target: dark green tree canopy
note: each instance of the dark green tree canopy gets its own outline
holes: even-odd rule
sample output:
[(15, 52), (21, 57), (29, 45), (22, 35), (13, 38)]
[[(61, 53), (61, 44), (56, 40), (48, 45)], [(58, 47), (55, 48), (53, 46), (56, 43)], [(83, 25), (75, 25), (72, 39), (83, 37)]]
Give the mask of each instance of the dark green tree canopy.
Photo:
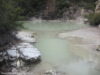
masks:
[(16, 25), (15, 25), (17, 20), (19, 20), (21, 11), (21, 9), (22, 8), (18, 7), (18, 3), (17, 0), (0, 0), (0, 26), (4, 26), (9, 27), (7, 26), (15, 28), (18, 26)]

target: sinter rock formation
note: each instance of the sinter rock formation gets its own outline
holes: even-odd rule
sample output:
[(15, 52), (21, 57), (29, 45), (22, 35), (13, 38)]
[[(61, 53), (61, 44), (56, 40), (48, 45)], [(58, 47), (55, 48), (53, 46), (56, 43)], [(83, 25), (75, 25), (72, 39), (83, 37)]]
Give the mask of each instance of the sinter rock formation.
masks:
[[(5, 70), (4, 66), (5, 67), (6, 64), (6, 67), (10, 68), (13, 67), (17, 68), (21, 67), (25, 65), (32, 64), (40, 62), (41, 58), (41, 56), (40, 52), (37, 48), (33, 46), (36, 41), (37, 40), (33, 37), (33, 33), (30, 32), (20, 31), (16, 34), (17, 38), (18, 38), (22, 40), (21, 42), (13, 46), (9, 49), (5, 51), (1, 52), (0, 53), (0, 66), (4, 68), (4, 70)], [(12, 69), (10, 69), (9, 68), (8, 73), (9, 71), (10, 70), (10, 73)], [(0, 71), (3, 69), (1, 68), (0, 67), (1, 70)]]

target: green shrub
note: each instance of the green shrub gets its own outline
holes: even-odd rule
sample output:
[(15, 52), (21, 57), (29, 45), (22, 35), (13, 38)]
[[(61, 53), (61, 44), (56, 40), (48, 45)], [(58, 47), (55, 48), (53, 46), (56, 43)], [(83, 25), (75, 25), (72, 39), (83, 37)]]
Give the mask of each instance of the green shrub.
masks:
[(18, 4), (17, 0), (0, 0), (0, 29), (3, 27), (7, 29), (9, 29), (9, 32), (11, 30), (15, 30), (20, 26), (22, 26), (17, 23), (15, 22), (17, 21), (21, 18), (20, 14), (22, 11), (22, 9), (16, 4)]
[(10, 44), (10, 45), (16, 43), (14, 42), (18, 40), (17, 39), (14, 33), (15, 33), (17, 29), (20, 29), (18, 28), (22, 26), (20, 24), (15, 21), (17, 21), (21, 18), (20, 15), (20, 14), (22, 11), (20, 7), (19, 8), (17, 0), (0, 0), (0, 48), (6, 45), (6, 46)]
[(98, 26), (100, 23), (100, 13), (91, 13), (93, 14), (89, 14), (88, 17), (87, 15), (88, 21), (90, 24), (90, 25), (94, 26)]

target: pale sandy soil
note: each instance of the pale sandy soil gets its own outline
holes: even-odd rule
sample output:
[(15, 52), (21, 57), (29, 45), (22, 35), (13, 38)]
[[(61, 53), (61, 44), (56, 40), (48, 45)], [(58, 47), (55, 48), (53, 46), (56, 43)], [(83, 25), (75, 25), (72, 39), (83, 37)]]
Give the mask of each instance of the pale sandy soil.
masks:
[[(87, 50), (92, 53), (95, 54), (100, 55), (100, 52), (98, 51), (96, 51), (96, 50), (98, 46), (99, 44), (100, 46), (100, 28), (98, 27), (99, 28), (95, 27), (87, 27), (89, 28), (85, 28), (81, 29), (83, 28), (77, 30), (65, 32), (61, 33), (58, 35), (59, 37), (67, 40), (73, 44), (74, 45), (72, 46), (75, 50), (75, 47), (79, 52), (79, 50), (82, 51), (81, 49), (81, 47), (85, 48), (82, 50)], [(82, 54), (83, 52), (80, 53)], [(75, 46), (74, 48), (73, 46)]]

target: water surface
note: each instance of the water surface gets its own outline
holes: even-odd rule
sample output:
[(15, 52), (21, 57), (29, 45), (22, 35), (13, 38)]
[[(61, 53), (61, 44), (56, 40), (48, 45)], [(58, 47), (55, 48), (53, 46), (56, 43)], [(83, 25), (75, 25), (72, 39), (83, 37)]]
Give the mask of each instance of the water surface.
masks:
[[(33, 72), (37, 73), (35, 74), (38, 75), (40, 74), (38, 73), (42, 73), (44, 75), (43, 73), (47, 72), (45, 71), (49, 71), (53, 70), (51, 71), (59, 73), (56, 75), (92, 75), (96, 74), (94, 75), (99, 75), (100, 73), (93, 68), (97, 65), (95, 65), (95, 62), (91, 62), (90, 59), (92, 59), (91, 53), (88, 53), (84, 48), (73, 46), (75, 45), (70, 42), (70, 41), (66, 39), (62, 39), (58, 37), (58, 33), (62, 32), (75, 30), (78, 29), (85, 27), (87, 27), (87, 25), (74, 22), (63, 22), (57, 21), (59, 22), (55, 21), (40, 21), (42, 20), (38, 21), (39, 20), (35, 21), (30, 21), (24, 22), (24, 26), (29, 30), (34, 32), (35, 34), (36, 39), (37, 37), (37, 42), (36, 47), (41, 51), (42, 55), (42, 62), (39, 64), (34, 68), (33, 67)], [(78, 53), (73, 53), (76, 51)], [(73, 50), (74, 48), (74, 52), (72, 52)]]

